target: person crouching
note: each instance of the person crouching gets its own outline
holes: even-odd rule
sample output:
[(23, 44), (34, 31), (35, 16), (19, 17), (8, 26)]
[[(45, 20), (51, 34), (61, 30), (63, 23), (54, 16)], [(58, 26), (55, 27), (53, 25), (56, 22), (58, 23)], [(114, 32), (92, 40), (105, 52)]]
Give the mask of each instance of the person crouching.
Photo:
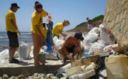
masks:
[(73, 38), (72, 36), (68, 38), (65, 42), (63, 46), (59, 51), (60, 54), (64, 63), (65, 63), (68, 58), (71, 62), (75, 60), (75, 59), (79, 59), (78, 58), (81, 54), (82, 49), (80, 43), (81, 40), (82, 42), (84, 38), (82, 37), (82, 33), (81, 32), (77, 32), (77, 34), (76, 32)]

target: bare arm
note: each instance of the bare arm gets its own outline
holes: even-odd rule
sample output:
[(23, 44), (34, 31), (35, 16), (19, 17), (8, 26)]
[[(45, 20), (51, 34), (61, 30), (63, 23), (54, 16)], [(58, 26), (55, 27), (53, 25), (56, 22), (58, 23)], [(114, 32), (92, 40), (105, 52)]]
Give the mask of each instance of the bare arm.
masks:
[(64, 37), (68, 35), (62, 32), (63, 33), (61, 33)]

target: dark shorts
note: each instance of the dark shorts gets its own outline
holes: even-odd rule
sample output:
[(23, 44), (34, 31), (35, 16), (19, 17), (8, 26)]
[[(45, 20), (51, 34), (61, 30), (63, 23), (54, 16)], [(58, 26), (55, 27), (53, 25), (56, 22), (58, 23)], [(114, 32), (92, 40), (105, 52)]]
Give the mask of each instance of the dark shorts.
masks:
[(8, 31), (7, 33), (9, 41), (9, 46), (12, 47), (19, 47), (19, 43), (17, 33), (15, 32), (10, 32)]
[(74, 55), (75, 49), (76, 48), (73, 44), (72, 46), (67, 47), (67, 50), (69, 53), (73, 53)]

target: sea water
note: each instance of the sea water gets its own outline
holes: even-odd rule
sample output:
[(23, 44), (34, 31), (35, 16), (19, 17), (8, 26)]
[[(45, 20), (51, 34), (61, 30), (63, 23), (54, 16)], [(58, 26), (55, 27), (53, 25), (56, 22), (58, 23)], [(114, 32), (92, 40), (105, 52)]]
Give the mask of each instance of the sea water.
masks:
[[(8, 38), (7, 33), (5, 32), (0, 32), (0, 52), (3, 50), (8, 48), (9, 44), (9, 42), (7, 41), (9, 41)], [(30, 32), (21, 32), (21, 35), (19, 35), (19, 43), (24, 42), (29, 44), (30, 43), (31, 45), (32, 41), (32, 36)]]

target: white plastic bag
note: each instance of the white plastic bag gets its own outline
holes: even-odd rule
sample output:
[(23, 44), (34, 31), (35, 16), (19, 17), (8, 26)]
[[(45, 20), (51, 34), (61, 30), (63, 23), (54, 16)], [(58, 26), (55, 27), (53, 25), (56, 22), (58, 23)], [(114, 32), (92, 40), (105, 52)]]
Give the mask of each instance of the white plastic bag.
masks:
[(100, 31), (98, 27), (95, 27), (88, 32), (89, 34), (92, 33), (99, 34)]
[(101, 40), (100, 40), (96, 42), (91, 45), (89, 52), (90, 55), (92, 55), (97, 52), (97, 53), (101, 54), (99, 53), (103, 53), (103, 49), (105, 46), (104, 42)]
[[(69, 79), (86, 79), (95, 75), (96, 73), (95, 72), (96, 65), (94, 63), (92, 63), (86, 67), (86, 66), (81, 66), (81, 70), (79, 69), (79, 67), (78, 67), (77, 71), (74, 68), (76, 74), (74, 74), (69, 77)], [(82, 70), (82, 71), (81, 70)], [(81, 71), (81, 72), (80, 71)], [(80, 72), (80, 73), (79, 73)]]
[(89, 33), (85, 36), (84, 37), (84, 42), (87, 43), (91, 43), (95, 42), (98, 38), (98, 34), (94, 33)]
[(107, 32), (108, 29), (102, 24), (99, 25), (100, 33), (100, 39), (102, 39), (105, 43), (107, 45), (114, 44), (115, 40), (116, 39), (111, 39), (110, 36), (112, 34)]
[(53, 41), (56, 47), (59, 49), (63, 46), (64, 42), (64, 40), (63, 39), (59, 39), (55, 36), (53, 39)]
[(20, 59), (29, 59), (30, 57), (31, 45), (30, 45), (26, 43), (21, 43), (21, 44), (18, 50)]

